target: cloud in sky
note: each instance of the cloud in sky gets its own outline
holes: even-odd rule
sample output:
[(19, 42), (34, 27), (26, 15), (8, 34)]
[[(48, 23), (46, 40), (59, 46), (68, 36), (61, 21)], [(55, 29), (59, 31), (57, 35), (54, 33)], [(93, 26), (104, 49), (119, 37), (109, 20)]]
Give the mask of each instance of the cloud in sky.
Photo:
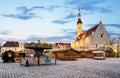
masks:
[[(73, 38), (75, 38), (77, 34), (77, 30), (75, 29), (61, 29), (61, 32), (59, 33), (64, 33), (64, 35), (59, 36), (54, 36), (56, 35), (52, 36), (47, 37), (46, 35), (45, 39), (46, 41), (51, 42), (58, 42), (66, 40), (71, 41), (75, 39)], [(15, 40), (15, 35), (16, 36), (22, 36), (23, 38), (23, 35), (12, 34), (11, 33), (13, 32), (7, 31), (1, 31), (0, 34), (5, 35), (11, 36), (5, 39), (4, 38), (0, 38), (2, 41), (9, 40), (7, 39), (11, 40), (24, 41), (29, 41), (34, 42), (35, 41), (43, 39), (42, 38), (42, 36), (36, 35), (30, 35), (26, 37), (23, 39), (20, 38), (16, 39)], [(120, 36), (120, 33), (118, 31), (110, 30), (106, 28), (106, 29), (111, 37), (116, 37), (116, 38)], [(105, 24), (104, 26), (106, 27), (111, 26), (117, 28), (120, 26), (119, 24)], [(92, 26), (90, 25), (94, 26), (96, 24), (88, 24), (88, 26)], [(82, 30), (83, 32), (87, 30)], [(13, 38), (11, 35), (12, 35), (14, 36)]]
[(15, 18), (19, 19), (26, 20), (37, 17), (36, 14), (37, 13), (32, 13), (32, 10), (35, 10), (31, 8), (32, 9), (28, 9), (28, 8), (24, 6), (22, 7), (17, 7), (17, 12), (19, 13), (13, 14), (2, 14), (3, 16), (8, 17)]
[(95, 4), (102, 3), (106, 0), (91, 0), (93, 1), (89, 0), (80, 0), (82, 1), (76, 0), (71, 0), (67, 1), (67, 3), (72, 4), (80, 4), (81, 2), (82, 5), (87, 4), (94, 5)]
[(76, 36), (77, 32), (76, 29), (60, 29), (62, 30), (60, 31), (65, 33), (65, 35), (70, 36)]
[[(60, 6), (55, 5), (49, 6), (32, 6), (31, 8), (27, 8), (26, 6), (17, 7), (16, 10), (17, 8), (17, 13), (12, 14), (10, 13), (6, 14), (2, 14), (3, 16), (8, 17), (15, 18), (19, 19), (26, 20), (34, 18), (39, 18), (37, 17), (42, 18), (41, 16), (37, 16), (37, 13), (33, 12), (33, 11), (37, 9), (42, 10), (52, 11), (56, 8), (63, 8), (61, 7), (67, 8), (67, 7), (64, 6), (69, 6), (70, 9), (71, 8), (76, 9), (80, 8), (80, 9), (84, 11), (83, 13), (85, 14), (97, 12), (106, 13), (111, 13), (112, 11), (110, 7), (104, 7), (95, 5), (98, 4), (103, 3), (106, 1), (104, 0), (91, 0), (93, 1), (89, 0), (81, 0), (83, 1), (75, 0), (68, 0), (70, 1), (65, 1), (65, 4), (67, 5), (63, 6), (62, 5)], [(65, 17), (65, 19), (69, 19), (77, 17), (76, 16), (76, 15), (75, 13), (74, 15), (72, 11), (70, 14)]]
[[(77, 14), (71, 13), (69, 13), (69, 14), (62, 18), (57, 20), (52, 21), (53, 23), (60, 24), (62, 25), (70, 22), (71, 21), (75, 18), (77, 18)], [(72, 20), (71, 20), (71, 19), (72, 19)]]
[[(45, 40), (48, 42), (58, 42), (68, 40), (70, 41), (74, 39), (73, 38), (72, 36), (53, 36), (49, 37), (45, 37)], [(26, 39), (26, 41), (30, 41), (33, 42), (39, 40), (43, 39), (41, 38), (43, 37), (38, 37), (34, 35), (30, 36)]]
[(34, 13), (33, 11), (38, 9), (39, 11), (42, 10), (46, 10), (51, 11), (55, 8), (59, 8), (61, 6), (51, 6), (47, 7), (46, 5), (46, 7), (42, 6), (34, 6), (30, 8), (25, 7), (27, 6), (23, 6), (21, 7), (17, 7), (17, 13), (15, 14), (2, 14), (2, 16), (14, 18), (25, 20), (31, 19), (34, 18), (43, 18), (41, 16), (37, 16), (37, 13)]
[(110, 32), (109, 31), (109, 35), (114, 36), (118, 36), (119, 38), (120, 34), (120, 33)]
[(12, 33), (11, 31), (5, 30), (0, 30), (0, 34), (3, 35), (8, 35)]
[[(120, 26), (120, 24), (102, 24), (106, 27), (112, 27), (119, 28)], [(92, 26), (90, 27), (97, 25), (95, 24), (86, 24), (86, 26)]]
[(8, 17), (15, 18), (19, 19), (26, 20), (33, 18), (37, 17), (36, 16), (35, 13), (27, 13), (25, 14), (2, 14), (3, 16)]
[(115, 37), (116, 38), (120, 37), (120, 24), (104, 24), (105, 27), (111, 37)]
[(53, 9), (62, 7), (60, 6), (36, 6), (32, 7), (33, 11), (35, 9), (41, 9), (51, 11), (53, 11)]
[(58, 20), (54, 20), (53, 23), (60, 24), (65, 24), (69, 22), (70, 21)]
[(64, 19), (70, 19), (77, 18), (77, 14), (70, 13), (70, 14), (65, 17)]
[[(120, 11), (118, 11), (119, 9), (118, 4), (120, 1), (106, 0), (51, 0), (51, 2), (48, 0), (44, 1), (40, 0), (32, 1), (34, 0), (27, 1), (23, 0), (19, 1), (18, 0), (14, 0), (10, 6), (8, 6), (9, 2), (10, 1), (1, 1), (0, 4), (1, 9), (0, 12), (1, 16), (0, 14), (0, 26), (1, 30), (8, 30), (13, 32), (0, 31), (0, 37), (2, 41), (3, 39), (14, 40), (16, 37), (16, 40), (35, 40), (35, 41), (40, 38), (41, 38), (41, 35), (47, 39), (48, 40), (54, 41), (70, 39), (70, 40), (74, 39), (75, 36), (76, 38), (77, 30), (76, 23), (78, 19), (77, 16), (78, 12), (78, 8), (80, 8), (81, 12), (81, 17), (83, 24), (83, 28), (82, 30), (84, 31), (94, 26), (98, 23), (99, 17), (102, 16), (103, 18), (104, 25), (109, 34), (113, 36), (113, 35), (117, 36), (118, 35), (119, 36), (120, 25), (119, 22), (120, 21), (119, 17)], [(111, 5), (111, 3), (115, 3)], [(62, 28), (63, 30), (63, 31), (61, 30)], [(10, 18), (5, 18), (8, 17)], [(20, 20), (15, 20), (18, 19)], [(112, 30), (113, 32), (110, 31)], [(30, 36), (33, 35), (35, 36)]]
[[(45, 37), (45, 40), (49, 42), (72, 42), (75, 38), (77, 34), (77, 31), (74, 29), (61, 29), (61, 32), (59, 33), (63, 33), (65, 34), (61, 36), (57, 36)], [(32, 41), (41, 40), (42, 38), (42, 37), (35, 35), (31, 35), (33, 36), (29, 36), (26, 40), (27, 41)], [(85, 31), (84, 29), (83, 32)]]
[(106, 26), (110, 27), (111, 25), (111, 27), (120, 28), (120, 24), (104, 24), (104, 26)]
[(105, 2), (105, 0), (91, 0), (93, 1), (89, 0), (80, 0), (82, 1), (76, 0), (68, 0), (70, 1), (66, 1), (66, 6), (67, 6), (74, 9), (78, 9), (79, 8), (84, 11), (85, 14), (90, 13), (94, 14), (92, 13), (96, 12), (107, 13), (111, 13), (112, 11), (111, 7), (110, 7), (96, 6), (98, 5)]

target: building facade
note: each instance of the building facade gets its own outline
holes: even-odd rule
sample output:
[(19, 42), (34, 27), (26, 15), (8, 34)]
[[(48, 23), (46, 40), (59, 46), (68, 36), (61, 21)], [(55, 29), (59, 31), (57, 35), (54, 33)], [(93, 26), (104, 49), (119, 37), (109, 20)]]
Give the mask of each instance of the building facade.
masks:
[(13, 41), (7, 41), (4, 45), (3, 43), (2, 51), (1, 49), (2, 53), (9, 50), (16, 52), (24, 52), (25, 51), (24, 44), (26, 43), (20, 43)]
[(69, 49), (71, 48), (71, 44), (70, 43), (66, 43), (60, 42), (61, 43), (57, 43), (53, 44), (53, 49), (57, 49), (55, 50), (59, 49), (57, 50)]
[(82, 32), (82, 22), (80, 18), (80, 11), (78, 11), (78, 15), (77, 30), (77, 36), (74, 40), (72, 44), (72, 46), (74, 49), (83, 50), (98, 49), (103, 49), (109, 46), (110, 44), (110, 40), (109, 36), (102, 23), (102, 21), (101, 21), (96, 25), (89, 29), (84, 32)]
[(116, 54), (116, 58), (117, 56), (120, 57), (120, 37), (119, 37), (116, 42), (112, 43), (111, 42), (111, 47)]

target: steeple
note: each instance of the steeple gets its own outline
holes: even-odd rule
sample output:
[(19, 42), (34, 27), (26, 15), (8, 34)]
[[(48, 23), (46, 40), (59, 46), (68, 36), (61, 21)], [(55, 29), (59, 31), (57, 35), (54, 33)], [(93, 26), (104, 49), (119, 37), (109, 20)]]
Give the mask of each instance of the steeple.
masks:
[(82, 32), (82, 23), (81, 19), (80, 8), (78, 11), (78, 15), (77, 28), (77, 36), (79, 36)]
[(102, 24), (102, 21), (100, 20), (99, 24)]
[(41, 43), (44, 44), (45, 43), (45, 39), (43, 38), (42, 37)]
[(78, 11), (78, 19), (77, 24), (80, 23), (82, 24), (81, 18), (80, 9)]
[(80, 12), (80, 8), (78, 11), (78, 18), (79, 20), (81, 16)]
[(100, 20), (99, 24), (102, 24), (102, 17), (100, 15)]

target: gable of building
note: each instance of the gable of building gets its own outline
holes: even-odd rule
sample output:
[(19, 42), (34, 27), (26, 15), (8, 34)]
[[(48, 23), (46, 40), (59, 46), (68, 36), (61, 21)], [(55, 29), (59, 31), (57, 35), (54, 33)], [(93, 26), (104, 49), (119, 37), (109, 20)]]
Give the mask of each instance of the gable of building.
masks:
[(92, 36), (91, 37), (91, 45), (109, 45), (110, 44), (110, 40), (109, 36), (102, 23), (98, 24), (98, 26), (96, 30)]

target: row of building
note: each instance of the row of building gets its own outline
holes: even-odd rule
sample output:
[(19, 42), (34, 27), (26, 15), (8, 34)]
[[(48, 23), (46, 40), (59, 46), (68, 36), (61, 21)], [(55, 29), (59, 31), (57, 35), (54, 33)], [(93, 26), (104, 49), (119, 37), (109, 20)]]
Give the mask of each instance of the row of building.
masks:
[[(6, 43), (1, 46), (1, 51), (0, 49), (1, 53), (2, 53), (9, 50), (20, 53), (20, 52), (24, 53), (22, 52), (26, 52), (25, 45), (27, 43), (23, 42), (19, 42), (21, 43), (14, 41), (7, 41)], [(79, 51), (82, 51), (80, 50), (85, 51), (86, 49), (86, 47), (83, 48), (83, 46), (82, 49), (80, 49), (81, 47), (81, 45), (79, 49), (78, 50), (78, 46), (77, 49), (75, 48), (77, 47), (73, 47), (73, 43), (72, 45), (69, 43), (57, 42), (59, 43), (51, 43), (53, 46), (53, 50), (64, 50), (72, 48), (75, 49)], [(114, 52), (118, 53), (119, 51), (120, 53), (120, 38), (118, 38), (117, 42), (114, 42), (109, 45), (109, 48), (112, 48)], [(87, 50), (89, 50), (93, 49), (93, 46), (92, 48), (88, 47), (87, 46)], [(99, 49), (101, 48), (94, 47), (94, 50), (95, 49)], [(39, 42), (38, 41), (38, 43), (39, 43)], [(105, 48), (104, 49), (105, 51)]]
[[(11, 51), (20, 53), (21, 52), (26, 52), (25, 46), (26, 42), (20, 42), (20, 43), (16, 41), (7, 41), (5, 44), (1, 45), (1, 53), (3, 53), (3, 52), (11, 50)], [(66, 43), (60, 42), (58, 43), (51, 43), (53, 47), (53, 49), (57, 50), (62, 49), (70, 49), (71, 48), (71, 44), (70, 43)], [(43, 42), (36, 42), (38, 43), (42, 43), (43, 45)], [(33, 43), (33, 42), (32, 41), (32, 43)], [(44, 43), (45, 43), (45, 42), (44, 41)]]

